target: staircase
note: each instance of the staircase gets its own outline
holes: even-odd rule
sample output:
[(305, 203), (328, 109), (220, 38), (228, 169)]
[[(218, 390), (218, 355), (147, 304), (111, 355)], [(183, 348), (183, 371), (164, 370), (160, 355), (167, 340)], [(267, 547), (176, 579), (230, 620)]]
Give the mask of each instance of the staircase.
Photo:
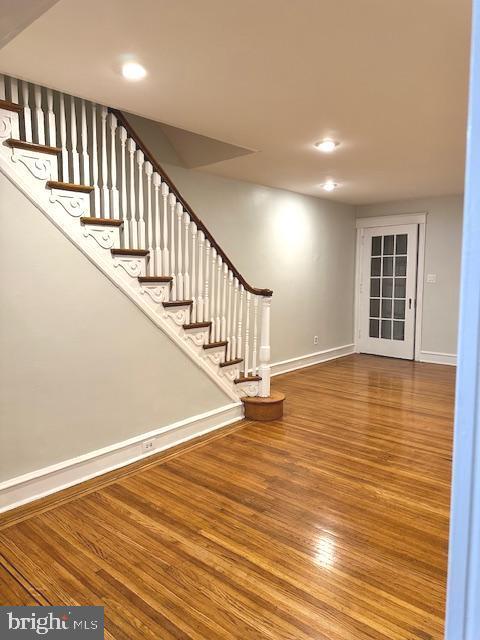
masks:
[(210, 377), (232, 399), (270, 395), (270, 307), (272, 290), (253, 288), (242, 276), (186, 201), (121, 112), (14, 78), (0, 75), (0, 169), (70, 240)]

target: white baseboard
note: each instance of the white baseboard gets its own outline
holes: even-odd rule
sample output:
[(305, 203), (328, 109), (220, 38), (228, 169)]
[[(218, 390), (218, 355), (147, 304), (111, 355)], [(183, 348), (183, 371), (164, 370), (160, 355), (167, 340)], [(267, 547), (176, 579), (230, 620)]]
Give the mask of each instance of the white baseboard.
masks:
[(271, 375), (274, 376), (310, 366), (338, 358), (354, 353), (354, 344), (349, 344), (305, 355), (274, 363), (271, 366)]
[[(11, 479), (0, 483), (0, 513), (20, 506), (100, 475), (127, 465), (237, 421), (243, 417), (243, 404), (238, 402), (195, 416), (88, 453)], [(142, 441), (155, 439), (153, 449), (147, 453), (142, 453)]]
[(457, 354), (452, 354), (439, 352), (425, 351), (420, 351), (418, 360), (421, 362), (447, 365), (456, 366), (457, 362)]

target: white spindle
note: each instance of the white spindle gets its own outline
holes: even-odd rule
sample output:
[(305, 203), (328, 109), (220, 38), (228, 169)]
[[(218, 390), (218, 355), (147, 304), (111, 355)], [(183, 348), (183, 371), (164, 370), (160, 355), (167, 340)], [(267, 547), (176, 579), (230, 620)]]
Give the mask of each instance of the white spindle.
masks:
[(155, 218), (154, 225), (154, 253), (150, 260), (155, 264), (154, 271), (155, 275), (159, 276), (162, 275), (162, 260), (161, 241), (160, 218), (159, 192), (161, 181), (160, 176), (156, 171), (153, 174), (154, 198), (154, 214)]
[(29, 142), (33, 142), (32, 127), (32, 119), (31, 110), (29, 104), (29, 85), (26, 81), (22, 81), (22, 90), (23, 112), (23, 117), (25, 132), (25, 141)]
[(219, 254), (217, 257), (216, 272), (216, 289), (215, 312), (215, 340), (218, 341), (220, 340), (221, 330), (221, 307), (222, 285), (222, 276), (221, 272), (222, 268), (222, 260)]
[(200, 230), (198, 234), (198, 266), (197, 289), (198, 292), (197, 297), (197, 308), (196, 321), (201, 322), (205, 321), (204, 310), (204, 273), (203, 269), (204, 261), (204, 251), (205, 237), (204, 232)]
[(210, 290), (210, 319), (212, 323), (211, 331), (212, 341), (215, 341), (216, 337), (216, 296), (215, 298), (217, 276), (216, 271), (217, 258), (216, 249), (213, 247), (211, 247), (211, 267)]
[(56, 145), (56, 123), (54, 110), (53, 99), (53, 93), (51, 89), (46, 89), (47, 101), (47, 116), (48, 138), (48, 144), (53, 147), (57, 146)]
[(60, 133), (60, 141), (62, 152), (62, 180), (67, 183), (70, 181), (69, 171), (69, 167), (68, 154), (66, 143), (66, 118), (65, 105), (64, 94), (60, 93), (59, 99)]
[(5, 100), (6, 98), (6, 91), (5, 76), (2, 74), (0, 74), (0, 100)]
[(242, 333), (243, 311), (243, 307), (244, 289), (243, 285), (240, 285), (239, 292), (239, 311), (238, 318), (237, 341), (237, 351), (236, 358), (242, 358)]
[(111, 192), (111, 199), (112, 217), (115, 219), (119, 219), (119, 194), (117, 186), (117, 166), (116, 143), (117, 118), (112, 112), (109, 117), (110, 131), (110, 170)]
[(92, 103), (91, 107), (92, 137), (92, 185), (94, 188), (94, 201), (95, 217), (100, 217), (101, 213), (101, 199), (99, 185), (99, 167), (98, 162), (97, 139), (97, 111), (96, 104)]
[(16, 78), (10, 78), (10, 100), (14, 103), (19, 103), (18, 82)]
[(184, 298), (189, 301), (191, 295), (190, 284), (190, 265), (189, 242), (189, 238), (190, 216), (186, 211), (184, 214), (184, 256), (183, 269), (184, 273), (183, 276)]
[(246, 308), (245, 331), (244, 356), (244, 366), (245, 376), (249, 376), (249, 360), (250, 352), (249, 354), (250, 320), (250, 315), (251, 293), (247, 291), (246, 298)]
[(138, 233), (139, 249), (145, 249), (146, 243), (146, 229), (144, 211), (144, 187), (143, 189), (144, 181), (143, 177), (144, 163), (144, 154), (141, 150), (137, 150), (136, 155), (138, 174)]
[(271, 297), (263, 297), (262, 300), (261, 327), (260, 341), (259, 360), (260, 364), (258, 373), (262, 378), (259, 385), (259, 397), (268, 397), (270, 393), (270, 317)]
[(147, 161), (144, 166), (147, 183), (146, 187), (147, 191), (147, 247), (149, 251), (150, 258), (148, 262), (148, 274), (153, 277), (155, 270), (155, 263), (153, 249), (153, 224), (152, 201), (151, 195), (152, 185), (152, 178), (153, 168), (151, 163)]
[(130, 228), (131, 248), (138, 249), (138, 230), (136, 216), (135, 187), (134, 164), (134, 156), (136, 148), (135, 142), (132, 138), (128, 138), (127, 143), (127, 148), (129, 156), (129, 176), (130, 198)]
[(82, 99), (80, 103), (81, 105), (80, 127), (82, 167), (82, 180), (84, 185), (90, 185), (90, 167), (89, 163), (88, 138), (86, 112), (86, 107), (85, 100)]
[(227, 288), (228, 268), (226, 264), (221, 265), (223, 273), (222, 284), (222, 298), (221, 302), (220, 323), (220, 340), (225, 341), (226, 339), (226, 315), (227, 293)]
[(175, 239), (174, 235), (175, 221), (175, 206), (176, 200), (174, 195), (171, 192), (168, 197), (168, 203), (170, 211), (170, 240), (169, 244), (170, 252), (170, 261), (169, 272), (172, 278), (173, 277), (171, 290), (172, 300), (177, 300), (176, 274), (175, 271), (176, 264), (175, 257)]
[(161, 190), (162, 194), (163, 226), (162, 224), (163, 240), (162, 256), (163, 264), (162, 275), (168, 276), (170, 272), (170, 260), (168, 242), (169, 237), (168, 230), (168, 198), (169, 192), (168, 185), (164, 182), (162, 182)]
[(233, 301), (233, 315), (232, 322), (231, 339), (231, 343), (230, 358), (235, 359), (239, 357), (237, 350), (237, 334), (236, 336), (237, 328), (237, 307), (239, 291), (239, 283), (237, 278), (234, 278)]
[(232, 359), (232, 300), (233, 278), (233, 273), (228, 268), (226, 264), (225, 267), (227, 269), (228, 279), (228, 298), (227, 309), (226, 332), (226, 338), (228, 342), (227, 349), (227, 360)]
[(123, 220), (122, 234), (123, 232), (123, 248), (130, 248), (130, 229), (128, 217), (127, 179), (125, 158), (126, 154), (126, 148), (127, 132), (124, 127), (119, 127), (119, 136), (121, 148), (121, 165), (120, 169), (121, 175), (121, 217)]
[(252, 375), (256, 375), (257, 369), (257, 342), (258, 320), (258, 306), (259, 298), (256, 294), (253, 297), (253, 314), (254, 324), (253, 333), (252, 356)]
[(177, 223), (177, 298), (180, 300), (186, 299), (184, 295), (183, 259), (182, 236), (182, 227), (183, 207), (178, 201), (176, 205)]
[(72, 163), (72, 169), (73, 181), (76, 185), (80, 183), (80, 170), (79, 155), (77, 147), (77, 126), (75, 104), (75, 100), (73, 96), (70, 96), (70, 135)]
[(197, 286), (196, 273), (197, 259), (196, 255), (197, 241), (197, 226), (193, 221), (191, 224), (192, 250), (191, 263), (192, 263), (190, 284), (191, 286), (191, 295), (193, 302), (191, 314), (191, 322), (200, 322), (197, 317), (197, 308), (198, 302), (196, 292)]
[(101, 204), (102, 208), (101, 217), (107, 218), (111, 218), (110, 204), (108, 182), (108, 170), (107, 147), (107, 123), (106, 123), (108, 111), (105, 106), (101, 106), (100, 112), (101, 118), (101, 186), (102, 200)]
[(42, 107), (42, 88), (38, 85), (34, 85), (35, 114), (36, 129), (37, 143), (44, 145), (45, 143), (45, 130), (44, 115)]
[(204, 292), (204, 296), (203, 305), (204, 303), (203, 321), (211, 321), (209, 303), (209, 281), (210, 259), (211, 245), (209, 240), (206, 240), (205, 245), (205, 271)]

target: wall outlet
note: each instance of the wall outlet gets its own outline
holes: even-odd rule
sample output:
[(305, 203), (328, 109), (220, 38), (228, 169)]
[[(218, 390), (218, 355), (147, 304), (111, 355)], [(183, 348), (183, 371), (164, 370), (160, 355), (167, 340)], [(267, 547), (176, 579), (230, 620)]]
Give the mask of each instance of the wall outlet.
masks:
[(142, 450), (142, 453), (146, 453), (150, 452), (154, 450), (154, 447), (155, 439), (151, 439), (149, 440), (143, 441), (141, 446)]
[(426, 279), (427, 283), (436, 283), (436, 274), (427, 274), (427, 278)]
[(318, 336), (314, 336), (313, 343), (315, 345), (317, 345), (319, 341), (319, 337)]

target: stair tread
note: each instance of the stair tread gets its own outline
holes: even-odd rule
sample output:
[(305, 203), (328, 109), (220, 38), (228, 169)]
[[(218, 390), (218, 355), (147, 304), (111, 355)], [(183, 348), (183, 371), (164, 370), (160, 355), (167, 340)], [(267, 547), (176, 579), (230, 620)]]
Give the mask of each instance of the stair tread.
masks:
[(163, 306), (166, 307), (185, 306), (189, 306), (193, 304), (193, 300), (183, 300), (181, 301), (173, 301), (163, 302)]
[(13, 148), (17, 148), (22, 149), (42, 152), (47, 154), (54, 155), (61, 153), (61, 148), (46, 145), (23, 141), (18, 139), (10, 138), (5, 141), (7, 145)]
[(74, 183), (67, 183), (59, 181), (47, 181), (47, 187), (52, 188), (85, 193), (91, 193), (94, 188), (93, 186), (76, 184)]
[(171, 283), (173, 279), (172, 276), (140, 276), (138, 279), (140, 283), (144, 284), (151, 283)]
[(246, 382), (259, 381), (263, 378), (257, 375), (255, 376), (245, 376), (237, 378), (234, 381), (235, 384), (238, 384)]
[(5, 100), (1, 99), (0, 102), (0, 109), (4, 109), (12, 111), (19, 113), (23, 112), (23, 106), (17, 103), (12, 102), (8, 100)]
[(93, 217), (81, 217), (80, 220), (83, 224), (90, 225), (110, 226), (119, 227), (123, 225), (123, 221), (116, 219), (99, 218)]
[(197, 323), (192, 323), (184, 324), (183, 327), (184, 330), (192, 329), (197, 328), (208, 328), (210, 327), (212, 323), (210, 322), (195, 322)]
[(203, 349), (209, 349), (217, 347), (222, 347), (227, 346), (228, 342), (226, 341), (217, 341), (219, 342), (214, 342), (203, 345)]
[(111, 254), (121, 256), (137, 256), (141, 257), (149, 255), (149, 250), (141, 249), (130, 249), (116, 248), (111, 250)]
[(219, 364), (219, 365), (221, 368), (229, 366), (243, 362), (243, 358), (240, 358), (236, 359), (228, 360), (224, 362)]

